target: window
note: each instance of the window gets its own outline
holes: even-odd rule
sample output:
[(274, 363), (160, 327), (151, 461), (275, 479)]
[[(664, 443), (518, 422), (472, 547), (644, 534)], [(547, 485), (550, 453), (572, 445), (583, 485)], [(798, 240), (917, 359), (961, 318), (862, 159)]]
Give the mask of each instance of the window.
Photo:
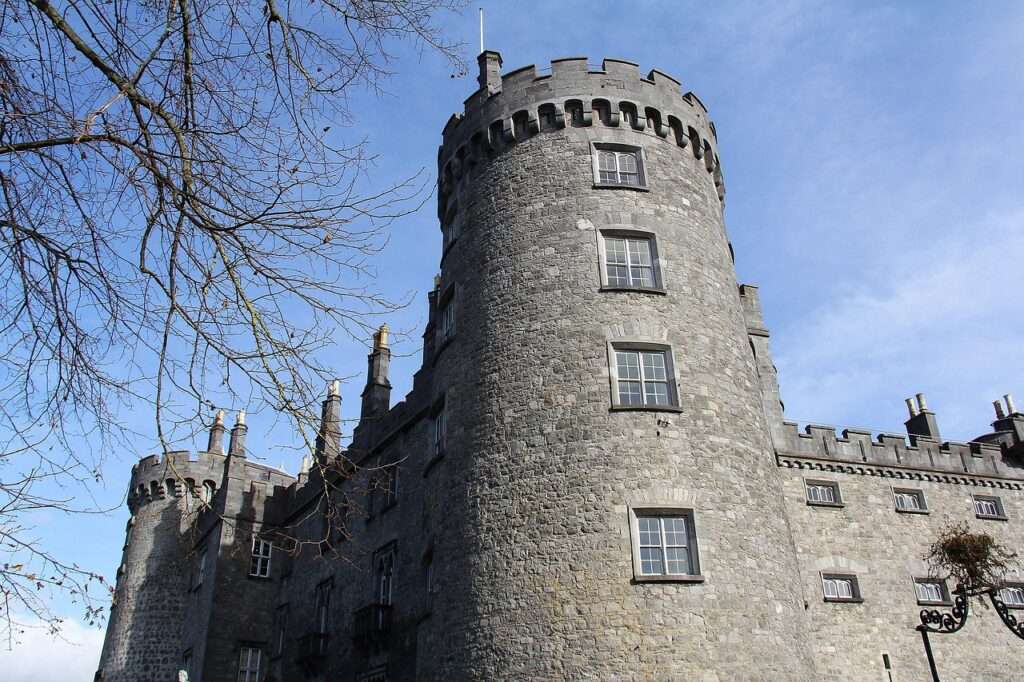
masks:
[(639, 507), (631, 510), (631, 537), (633, 549), (634, 579), (639, 581), (660, 580), (684, 580), (697, 581), (701, 580), (692, 510), (665, 508), (653, 508)]
[(330, 612), (331, 593), (333, 589), (333, 583), (330, 579), (319, 584), (316, 589), (315, 600), (316, 633), (325, 634), (329, 633), (330, 622), (329, 618)]
[(657, 256), (653, 237), (648, 235), (603, 234), (604, 274), (604, 286), (611, 288), (655, 289), (661, 286), (657, 263)]
[(192, 661), (193, 653), (191, 648), (183, 652), (180, 670), (186, 673), (186, 679), (191, 679), (193, 675), (192, 670)]
[(893, 488), (893, 493), (896, 511), (908, 513), (927, 513), (928, 511), (923, 491), (914, 489), (897, 489)]
[(839, 507), (843, 506), (838, 483), (829, 481), (805, 481), (807, 504), (821, 506), (834, 506)]
[(388, 550), (379, 554), (377, 558), (376, 565), (377, 603), (386, 606), (392, 605), (395, 555), (393, 550)]
[(594, 183), (600, 186), (646, 187), (646, 182), (643, 165), (643, 155), (640, 148), (617, 145), (595, 144), (593, 148), (594, 166)]
[(430, 595), (434, 594), (435, 588), (434, 582), (435, 580), (433, 562), (433, 550), (432, 548), (424, 555), (423, 562), (423, 572), (424, 586), (427, 594)]
[(621, 347), (613, 347), (614, 361), (613, 374), (615, 405), (619, 407), (645, 407), (652, 408), (677, 406), (676, 392), (672, 380), (671, 352), (666, 349), (652, 349)]
[(260, 682), (261, 649), (253, 646), (242, 646), (240, 652), (238, 674), (238, 682)]
[(439, 456), (443, 454), (445, 450), (446, 440), (446, 410), (443, 405), (434, 417), (434, 455)]
[(265, 578), (270, 576), (270, 567), (272, 547), (272, 543), (254, 536), (252, 544), (249, 576)]
[(862, 601), (856, 576), (852, 575), (836, 574), (821, 574), (823, 592), (825, 601), (835, 601), (858, 602)]
[(1024, 584), (1016, 583), (1018, 584), (1006, 584), (999, 592), (999, 596), (1007, 607), (1012, 608), (1024, 608)]
[(387, 671), (385, 667), (380, 667), (361, 674), (357, 677), (357, 682), (388, 682)]
[(205, 576), (207, 557), (207, 551), (204, 547), (198, 554), (197, 563), (195, 574), (195, 578), (193, 582), (193, 589), (198, 589), (203, 583)]
[(919, 578), (914, 580), (915, 591), (918, 603), (923, 605), (934, 604), (947, 604), (951, 603), (950, 597), (945, 582), (941, 580), (926, 578)]
[(1002, 503), (1000, 498), (993, 496), (989, 496), (975, 495), (973, 499), (976, 517), (986, 519), (1006, 519), (1004, 512)]
[(211, 504), (215, 495), (215, 484), (210, 481), (205, 481), (202, 485), (202, 501), (207, 504)]
[(275, 613), (275, 619), (273, 647), (273, 654), (276, 656), (282, 656), (285, 648), (287, 635), (289, 615), (289, 606), (286, 604), (278, 607)]
[(439, 343), (443, 344), (450, 340), (455, 334), (456, 328), (456, 305), (454, 288), (440, 301), (438, 314), (439, 318), (438, 329)]
[(381, 480), (383, 503), (382, 509), (387, 509), (397, 503), (398, 487), (398, 464), (390, 464), (382, 472)]

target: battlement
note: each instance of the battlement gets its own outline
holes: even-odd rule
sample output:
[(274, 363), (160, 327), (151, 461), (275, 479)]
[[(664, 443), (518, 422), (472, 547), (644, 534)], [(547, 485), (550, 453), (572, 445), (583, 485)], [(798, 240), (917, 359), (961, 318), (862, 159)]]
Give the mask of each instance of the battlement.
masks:
[[(197, 452), (183, 450), (167, 452), (165, 456), (154, 454), (143, 457), (132, 468), (132, 474), (128, 494), (128, 505), (133, 510), (139, 505), (155, 500), (180, 497), (188, 493), (209, 501), (223, 482), (227, 454), (201, 451)], [(294, 482), (294, 478), (275, 468), (247, 460), (242, 460), (246, 479), (267, 482), (276, 486), (287, 486)]]
[(1009, 479), (1018, 487), (1024, 482), (1024, 466), (1007, 456), (998, 444), (973, 441), (967, 443), (945, 442), (922, 436), (906, 436), (901, 434), (879, 433), (876, 440), (872, 440), (872, 432), (858, 429), (844, 429), (838, 438), (835, 427), (810, 424), (801, 433), (796, 423), (786, 421), (779, 433), (781, 440), (775, 443), (777, 456), (789, 466), (800, 466), (792, 460), (803, 459), (815, 460), (823, 468), (846, 465), (883, 467), (891, 469), (913, 470), (917, 474), (951, 474)]
[(501, 75), (499, 53), (487, 51), (480, 55), (480, 89), (466, 100), (463, 113), (453, 115), (444, 127), (438, 161), (441, 204), (469, 167), (536, 134), (572, 127), (608, 126), (653, 136), (690, 149), (695, 158), (704, 160), (707, 172), (713, 175), (720, 199), (724, 199), (724, 186), (717, 150), (716, 132), (703, 102), (691, 92), (683, 93), (678, 80), (658, 70), (650, 70), (645, 78), (635, 63), (618, 59), (604, 59), (598, 69), (583, 56), (553, 60), (549, 69), (539, 70), (532, 64)]

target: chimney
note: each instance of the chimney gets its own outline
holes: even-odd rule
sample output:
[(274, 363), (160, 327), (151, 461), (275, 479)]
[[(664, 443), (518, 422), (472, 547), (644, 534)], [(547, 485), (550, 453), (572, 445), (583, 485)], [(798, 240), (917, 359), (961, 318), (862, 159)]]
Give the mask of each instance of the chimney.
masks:
[(231, 431), (230, 436), (228, 456), (243, 458), (245, 457), (245, 443), (247, 428), (245, 421), (245, 414), (244, 410), (240, 410), (237, 414), (236, 421)]
[(206, 451), (210, 453), (224, 455), (223, 443), (225, 428), (223, 420), (224, 414), (224, 410), (218, 410), (216, 414), (214, 422), (210, 429), (208, 444)]
[(383, 324), (373, 336), (373, 348), (368, 357), (368, 371), (367, 382), (362, 394), (362, 400), (360, 421), (376, 418), (386, 413), (390, 407), (390, 399), (391, 385), (388, 378), (390, 358), (389, 339), (389, 331), (388, 324)]
[(907, 433), (911, 436), (925, 437), (941, 442), (941, 438), (934, 413), (929, 410), (923, 393), (917, 393), (916, 400), (908, 398), (906, 402), (910, 417), (905, 423)]
[(489, 96), (501, 92), (501, 73), (502, 59), (500, 53), (490, 50), (484, 50), (477, 58), (480, 71), (478, 78), (479, 86), (481, 90), (486, 90), (486, 95)]
[(314, 461), (318, 466), (322, 466), (340, 454), (341, 444), (341, 406), (340, 383), (337, 379), (328, 384), (328, 391), (326, 399), (322, 402), (322, 412), (321, 423), (315, 446)]

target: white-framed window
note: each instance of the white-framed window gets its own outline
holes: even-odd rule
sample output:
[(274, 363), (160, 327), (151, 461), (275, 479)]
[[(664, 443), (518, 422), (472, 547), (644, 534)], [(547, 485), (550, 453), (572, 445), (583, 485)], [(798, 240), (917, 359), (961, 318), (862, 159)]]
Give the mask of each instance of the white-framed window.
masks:
[(1000, 589), (999, 594), (1000, 598), (1007, 607), (1011, 608), (1024, 609), (1024, 583), (1010, 583), (1005, 585)]
[(613, 360), (611, 370), (613, 386), (613, 403), (616, 407), (663, 408), (676, 408), (678, 404), (674, 381), (674, 372), (670, 348), (662, 346), (647, 346), (631, 344), (613, 344), (611, 351)]
[(610, 288), (641, 289), (656, 289), (661, 287), (661, 283), (655, 239), (653, 235), (646, 233), (627, 233), (617, 232), (602, 232), (603, 286)]
[(441, 299), (439, 303), (438, 316), (438, 336), (439, 344), (443, 344), (449, 340), (455, 335), (456, 329), (456, 293), (453, 286)]
[(630, 527), (633, 555), (634, 579), (638, 581), (663, 580), (701, 581), (693, 510), (667, 507), (650, 507), (642, 505), (630, 508)]
[(592, 148), (595, 185), (603, 186), (646, 187), (646, 180), (644, 168), (644, 158), (641, 148), (615, 144), (594, 143)]
[(973, 501), (974, 507), (977, 518), (986, 519), (1006, 519), (1001, 499), (999, 497), (986, 495), (973, 495)]
[(264, 540), (257, 537), (253, 537), (249, 575), (255, 577), (265, 578), (270, 576), (270, 572), (272, 545), (269, 541)]
[(857, 602), (862, 601), (857, 576), (850, 574), (821, 573), (821, 577), (823, 593), (825, 601), (837, 601)]
[(918, 489), (904, 489), (894, 488), (893, 493), (895, 508), (897, 512), (920, 513), (927, 513), (928, 509), (923, 491)]
[(240, 651), (237, 682), (261, 682), (260, 674), (261, 666), (262, 651), (259, 647), (251, 646), (241, 646)]
[(945, 581), (939, 579), (927, 578), (915, 578), (914, 583), (915, 591), (918, 603), (923, 605), (936, 604), (947, 604), (951, 602), (950, 597)]
[(838, 483), (833, 481), (805, 480), (805, 489), (807, 504), (819, 506), (843, 506), (843, 503)]
[(388, 679), (386, 667), (380, 667), (373, 670), (362, 673), (356, 678), (358, 682), (388, 682)]

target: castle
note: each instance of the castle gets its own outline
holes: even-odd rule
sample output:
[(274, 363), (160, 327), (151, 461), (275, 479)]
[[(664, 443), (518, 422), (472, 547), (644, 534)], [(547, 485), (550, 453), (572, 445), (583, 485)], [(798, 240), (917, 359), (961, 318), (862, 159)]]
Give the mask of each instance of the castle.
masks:
[[(714, 127), (701, 100), (660, 70), (643, 77), (634, 63), (607, 58), (598, 68), (581, 58), (555, 60), (545, 72), (530, 66), (502, 74), (499, 53), (480, 54), (479, 88), (445, 127), (439, 154), (438, 212), (443, 242), (441, 272), (431, 293), (420, 368), (404, 401), (390, 405), (388, 329), (375, 336), (357, 427), (346, 450), (341, 447), (341, 400), (335, 385), (327, 391), (315, 454), (296, 478), (248, 458), (244, 414), (229, 432), (218, 415), (205, 452), (145, 457), (134, 467), (128, 499), (131, 514), (97, 681), (174, 681), (183, 670), (191, 682), (329, 680), (929, 680), (918, 624), (921, 608), (945, 608), (954, 587), (930, 578), (922, 556), (944, 526), (963, 521), (1014, 549), (1024, 549), (1024, 417), (1008, 396), (998, 403), (992, 430), (968, 443), (945, 442), (923, 395), (909, 401), (905, 435), (796, 425), (785, 420), (756, 287), (738, 285), (723, 217), (724, 184)], [(1024, 647), (994, 611), (975, 610), (963, 631), (931, 638), (943, 679), (1011, 679), (1024, 667)], [(1006, 605), (1024, 607), (1023, 576), (1001, 592)]]

